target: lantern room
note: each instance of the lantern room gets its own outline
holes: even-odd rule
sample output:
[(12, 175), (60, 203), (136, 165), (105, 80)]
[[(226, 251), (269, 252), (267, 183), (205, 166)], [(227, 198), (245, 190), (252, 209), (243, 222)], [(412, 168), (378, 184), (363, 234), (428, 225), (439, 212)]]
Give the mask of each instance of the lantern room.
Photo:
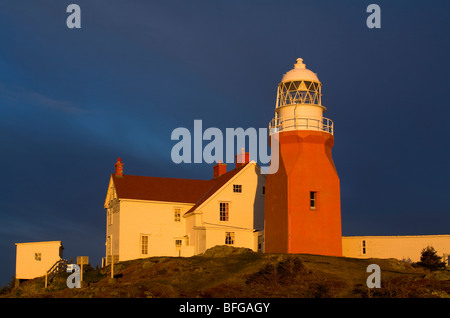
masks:
[(290, 130), (318, 130), (327, 132), (333, 134), (333, 123), (330, 119), (322, 117), (326, 109), (322, 104), (322, 95), (321, 91), (322, 85), (315, 73), (308, 69), (301, 58), (298, 58), (293, 69), (286, 73), (278, 86), (275, 117), (270, 123), (271, 133)]

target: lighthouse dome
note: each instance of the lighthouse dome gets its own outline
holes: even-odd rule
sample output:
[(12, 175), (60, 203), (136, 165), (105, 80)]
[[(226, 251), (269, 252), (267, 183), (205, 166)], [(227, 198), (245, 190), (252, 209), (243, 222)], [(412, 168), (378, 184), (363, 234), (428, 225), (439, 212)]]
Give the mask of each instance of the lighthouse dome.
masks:
[(320, 83), (319, 78), (318, 80), (317, 74), (306, 68), (306, 66), (303, 62), (303, 58), (298, 58), (296, 64), (294, 64), (294, 69), (291, 70), (284, 74), (284, 75), (281, 81), (282, 82), (297, 81), (301, 80), (318, 82)]

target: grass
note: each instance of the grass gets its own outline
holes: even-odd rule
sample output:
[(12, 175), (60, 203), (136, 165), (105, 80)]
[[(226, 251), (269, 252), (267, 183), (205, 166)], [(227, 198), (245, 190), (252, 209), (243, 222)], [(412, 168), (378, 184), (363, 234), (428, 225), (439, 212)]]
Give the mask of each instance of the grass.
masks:
[[(69, 273), (58, 274), (46, 289), (43, 277), (23, 282), (19, 287), (2, 289), (1, 297), (102, 298), (241, 298), (421, 298), (448, 298), (450, 294), (450, 270), (432, 271), (393, 259), (360, 259), (302, 254), (266, 254), (254, 253), (247, 249), (240, 249), (223, 246), (217, 246), (204, 254), (188, 258), (178, 257), (154, 257), (123, 262), (114, 265), (115, 279), (110, 279), (110, 266), (101, 269), (87, 268), (83, 275), (84, 279), (83, 287), (79, 289), (68, 289), (65, 283)], [(368, 264), (378, 264), (381, 269), (381, 288), (369, 289), (366, 285), (366, 280), (369, 275), (366, 271)]]

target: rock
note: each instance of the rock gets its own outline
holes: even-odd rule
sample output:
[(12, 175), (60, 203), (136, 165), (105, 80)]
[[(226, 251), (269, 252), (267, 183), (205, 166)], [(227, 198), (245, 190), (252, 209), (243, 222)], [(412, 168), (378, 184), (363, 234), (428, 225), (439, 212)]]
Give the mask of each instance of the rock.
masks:
[(230, 255), (245, 254), (251, 254), (255, 253), (254, 251), (248, 248), (236, 247), (229, 246), (225, 245), (217, 245), (205, 251), (205, 253), (201, 254), (201, 256), (210, 257), (225, 257)]
[(142, 268), (145, 269), (150, 268), (154, 266), (155, 262), (151, 261), (144, 261), (142, 264)]

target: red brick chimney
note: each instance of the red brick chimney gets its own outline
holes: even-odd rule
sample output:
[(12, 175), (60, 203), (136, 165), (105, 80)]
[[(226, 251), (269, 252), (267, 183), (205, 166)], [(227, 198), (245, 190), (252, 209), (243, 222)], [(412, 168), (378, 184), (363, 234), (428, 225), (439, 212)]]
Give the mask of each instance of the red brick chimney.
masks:
[(227, 172), (227, 168), (225, 163), (222, 163), (219, 159), (219, 161), (215, 166), (214, 164), (213, 171), (213, 179), (215, 179), (219, 177)]
[(119, 176), (119, 177), (123, 177), (123, 163), (121, 162), (121, 158), (118, 158), (116, 163), (115, 164), (115, 173), (116, 177)]
[(235, 155), (236, 168), (238, 168), (250, 162), (250, 153), (244, 151), (244, 148), (241, 148), (241, 153)]

